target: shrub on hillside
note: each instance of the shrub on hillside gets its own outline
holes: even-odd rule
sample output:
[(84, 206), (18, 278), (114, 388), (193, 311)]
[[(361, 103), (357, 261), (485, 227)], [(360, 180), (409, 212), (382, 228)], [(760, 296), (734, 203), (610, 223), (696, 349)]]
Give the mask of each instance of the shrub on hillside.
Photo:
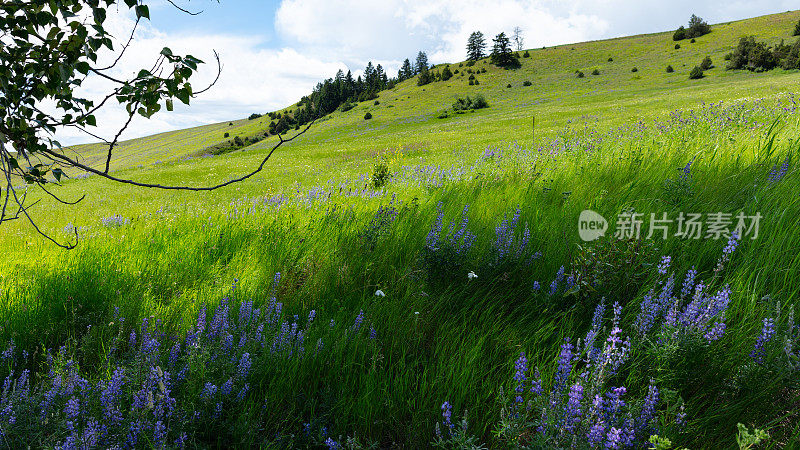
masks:
[(666, 68), (666, 72), (668, 73), (672, 73), (674, 72), (674, 68), (670, 65), (669, 64)]
[(673, 35), (673, 40), (677, 41), (685, 39), (692, 39), (691, 42), (695, 42), (694, 38), (707, 34), (711, 31), (709, 25), (701, 18), (695, 15), (692, 15), (689, 21), (688, 28), (681, 26), (677, 29)]
[(473, 85), (475, 84), (475, 81), (470, 79), (468, 83), (468, 85), (472, 86)]
[(638, 72), (638, 68), (637, 67), (633, 67), (631, 70), (631, 72), (634, 72), (632, 73)]
[(530, 57), (530, 53), (527, 50), (523, 53), (523, 57), (526, 58)]
[(374, 189), (379, 189), (385, 185), (390, 180), (391, 176), (388, 167), (385, 163), (380, 163), (375, 166), (372, 176), (372, 185)]
[(533, 84), (529, 81), (527, 80), (523, 82), (523, 86), (530, 86)]
[(368, 120), (372, 118), (372, 114), (369, 112), (367, 112), (364, 117), (365, 120)]
[(684, 26), (680, 26), (675, 32), (673, 35), (673, 40), (676, 41), (682, 40), (686, 38), (686, 30)]
[(680, 44), (675, 44), (674, 48), (676, 49), (676, 50), (681, 48)]
[(380, 104), (381, 103), (377, 100), (375, 100), (374, 105), (376, 106)]
[(453, 111), (465, 111), (475, 109), (479, 109), (486, 108), (489, 106), (486, 100), (483, 95), (479, 94), (473, 99), (468, 96), (465, 98), (457, 98), (457, 99), (452, 106)]
[(756, 42), (753, 36), (741, 38), (737, 47), (730, 55), (729, 62), (726, 69), (746, 69), (752, 71), (759, 71), (771, 70), (777, 66), (778, 62), (771, 48), (762, 42)]
[(595, 68), (591, 73), (593, 75), (599, 75), (600, 73), (599, 69)]
[(609, 57), (607, 61), (609, 62), (613, 62), (613, 57)]
[(354, 108), (356, 105), (347, 101), (341, 105), (339, 109), (340, 109), (341, 112), (345, 112), (350, 110)]
[(800, 36), (800, 19), (795, 26), (792, 36)]
[(581, 71), (579, 70), (575, 72), (577, 73), (576, 74), (578, 78), (584, 78), (585, 74)]
[(262, 115), (261, 114), (253, 113), (248, 118), (248, 120), (253, 120), (262, 117)]
[(445, 66), (441, 73), (441, 79), (442, 81), (446, 81), (452, 78), (453, 74), (450, 69), (449, 66)]
[(690, 43), (695, 43), (696, 41), (696, 39), (692, 38), (690, 41)]
[(234, 139), (234, 145), (237, 147), (241, 147), (245, 145), (244, 141), (240, 136), (236, 136)]
[(229, 132), (225, 132), (224, 134), (224, 138), (228, 138), (230, 135), (230, 133)]
[(699, 79), (704, 77), (704, 75), (703, 71), (699, 66), (695, 66), (690, 72), (689, 77), (689, 79)]
[(505, 87), (510, 88), (513, 86), (510, 84), (511, 83), (507, 84), (507, 86)]
[(714, 67), (711, 58), (707, 55), (702, 61), (700, 65), (701, 69), (706, 70), (708, 70)]

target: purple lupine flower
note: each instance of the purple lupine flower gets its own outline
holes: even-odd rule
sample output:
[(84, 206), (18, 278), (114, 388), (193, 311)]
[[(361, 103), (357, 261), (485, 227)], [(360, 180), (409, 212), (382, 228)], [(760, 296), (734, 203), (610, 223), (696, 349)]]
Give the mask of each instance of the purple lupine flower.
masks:
[(565, 338), (565, 342), (561, 345), (561, 349), (559, 358), (557, 371), (554, 378), (553, 391), (555, 393), (560, 393), (566, 386), (572, 367), (574, 346), (570, 343), (569, 338)]
[(355, 320), (354, 324), (351, 329), (353, 332), (357, 332), (360, 329), (364, 319), (364, 313), (361, 309)]
[(220, 392), (223, 397), (225, 397), (229, 396), (232, 390), (233, 386), (233, 380), (234, 379), (230, 378), (220, 387)]
[(162, 448), (166, 442), (167, 432), (168, 431), (166, 425), (161, 420), (157, 420), (154, 426), (153, 439), (153, 447), (157, 449)]
[(237, 403), (238, 402), (242, 401), (248, 392), (249, 390), (249, 383), (245, 383), (242, 387), (237, 394), (236, 399)]
[(789, 163), (790, 161), (788, 156), (780, 167), (779, 169), (776, 164), (773, 168), (768, 178), (768, 182), (771, 184), (776, 183), (784, 177), (788, 171), (789, 167)]
[(718, 320), (712, 327), (703, 337), (710, 343), (719, 340), (723, 335), (726, 328), (726, 324)]
[(217, 386), (210, 382), (206, 382), (204, 388), (199, 396), (204, 399), (210, 399), (214, 397), (217, 391)]
[(555, 279), (551, 282), (550, 291), (550, 296), (555, 295), (558, 289), (559, 283), (563, 280), (565, 273), (565, 269), (562, 265), (556, 275)]
[(541, 287), (539, 282), (534, 280), (532, 288), (535, 291), (539, 291)]
[(374, 340), (376, 339), (377, 335), (376, 328), (375, 330), (374, 325), (370, 325), (369, 335), (369, 339)]
[(324, 441), (324, 445), (330, 450), (337, 450), (341, 448), (339, 443), (333, 440), (333, 439), (329, 437)]
[(239, 361), (237, 372), (237, 377), (242, 378), (242, 379), (246, 378), (252, 365), (252, 361), (249, 353), (243, 353)]
[(605, 425), (600, 421), (591, 426), (587, 434), (587, 441), (591, 447), (595, 447), (602, 443), (606, 436)]
[(81, 411), (80, 408), (80, 403), (78, 399), (73, 396), (68, 400), (64, 409), (64, 413), (69, 420), (73, 420), (79, 416)]
[(637, 430), (642, 438), (647, 439), (654, 429), (652, 423), (656, 416), (656, 410), (659, 399), (659, 392), (657, 387), (653, 384), (653, 380), (651, 380), (648, 391), (643, 403), (637, 423)]
[(679, 410), (677, 414), (676, 412), (675, 422), (678, 426), (682, 427), (685, 426), (686, 422), (686, 417), (685, 406), (683, 405), (682, 404)]
[(615, 427), (611, 427), (608, 432), (606, 436), (606, 440), (605, 447), (609, 449), (617, 449), (621, 448), (622, 444), (622, 430)]
[(451, 431), (454, 427), (451, 421), (451, 417), (452, 411), (451, 413), (452, 406), (446, 401), (441, 405), (443, 420), (443, 424)]
[(516, 397), (516, 403), (523, 403), (523, 398), (520, 394), (524, 392), (524, 385), (527, 378), (525, 374), (528, 370), (528, 361), (525, 356), (525, 352), (521, 352), (521, 354), (515, 364), (515, 370), (514, 380), (518, 383), (514, 391), (518, 394)]
[(664, 275), (666, 274), (670, 266), (671, 262), (671, 256), (663, 256), (658, 266), (658, 273)]
[(531, 387), (530, 392), (537, 396), (541, 395), (544, 392), (542, 386), (542, 382), (540, 373), (538, 367), (537, 367), (534, 372), (531, 382)]
[(761, 332), (757, 339), (753, 349), (750, 355), (756, 363), (763, 364), (766, 353), (765, 345), (771, 341), (775, 334), (774, 319), (772, 318), (764, 318)]
[(567, 433), (572, 433), (575, 427), (580, 423), (582, 414), (581, 407), (581, 403), (583, 399), (583, 386), (577, 383), (571, 387), (568, 395), (568, 399), (564, 414), (565, 419), (564, 424), (564, 431)]
[(692, 292), (694, 288), (694, 283), (697, 273), (695, 266), (691, 266), (693, 267), (687, 271), (684, 282), (682, 286), (681, 294), (681, 298), (685, 298), (689, 296)]

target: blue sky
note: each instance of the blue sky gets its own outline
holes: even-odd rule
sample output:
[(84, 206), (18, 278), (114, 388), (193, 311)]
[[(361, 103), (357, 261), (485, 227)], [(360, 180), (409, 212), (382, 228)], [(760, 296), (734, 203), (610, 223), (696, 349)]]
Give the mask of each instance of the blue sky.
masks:
[[(128, 76), (149, 63), (163, 46), (170, 46), (175, 53), (194, 55), (211, 63), (214, 49), (219, 52), (223, 66), (222, 76), (213, 89), (192, 101), (191, 107), (177, 107), (173, 113), (160, 113), (149, 120), (137, 119), (123, 137), (132, 138), (170, 130), (245, 117), (253, 112), (267, 112), (291, 104), (310, 91), (317, 82), (334, 75), (338, 69), (352, 69), (357, 75), (369, 60), (382, 64), (389, 74), (395, 74), (404, 58), (413, 58), (420, 49), (426, 51), (432, 63), (463, 61), (465, 40), (472, 31), (479, 30), (490, 37), (502, 31), (509, 33), (516, 25), (522, 28), (526, 47), (531, 48), (675, 29), (695, 13), (713, 24), (799, 8), (796, 0), (723, 1), (711, 0), (276, 0), (174, 0), (181, 6), (193, 11), (204, 10), (198, 17), (181, 13), (164, 0), (150, 0), (151, 21), (143, 24), (137, 32), (134, 43), (116, 71), (119, 76)], [(121, 6), (117, 14), (110, 14), (108, 26), (116, 36), (126, 36), (133, 22), (130, 12)], [(105, 112), (100, 134), (111, 136), (125, 119), (124, 110), (114, 105)], [(100, 80), (90, 80), (81, 93), (89, 97), (101, 97), (109, 88)], [(58, 133), (59, 140), (67, 144), (93, 141), (71, 130)], [(214, 66), (206, 64), (192, 85), (200, 86), (214, 77)]]

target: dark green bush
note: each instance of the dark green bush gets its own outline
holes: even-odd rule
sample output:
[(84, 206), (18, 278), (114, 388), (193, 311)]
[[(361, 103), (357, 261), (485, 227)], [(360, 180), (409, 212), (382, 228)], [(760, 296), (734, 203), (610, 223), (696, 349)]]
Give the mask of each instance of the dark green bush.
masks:
[(453, 73), (450, 69), (449, 66), (445, 66), (441, 73), (441, 79), (442, 81), (446, 81), (453, 77)]
[(478, 85), (480, 84), (478, 80), (477, 79), (474, 81), (474, 85)]
[(800, 21), (798, 21), (793, 31), (793, 36), (800, 36)]
[(372, 116), (370, 112), (367, 112), (364, 117), (365, 120), (368, 120), (372, 118)]
[(689, 79), (699, 79), (704, 77), (703, 71), (699, 66), (695, 66), (690, 72), (689, 77)]
[(533, 84), (529, 81), (527, 80), (523, 82), (523, 86), (530, 86)]
[(701, 69), (706, 70), (713, 68), (713, 64), (711, 58), (707, 55), (702, 61), (700, 65)]
[(486, 100), (483, 95), (479, 94), (475, 96), (474, 100), (468, 96), (465, 98), (457, 98), (452, 107), (453, 110), (457, 112), (460, 111), (467, 111), (469, 110), (486, 108), (489, 106)]
[(347, 101), (341, 105), (339, 109), (341, 110), (339, 111), (345, 112), (350, 110), (354, 108), (356, 105)]
[(470, 79), (468, 83), (470, 86), (474, 85), (475, 81), (471, 79)]
[(377, 100), (375, 100), (374, 105), (376, 105), (376, 106), (380, 104), (381, 103)]
[(696, 41), (693, 37), (690, 41), (690, 43), (695, 43)]
[(777, 59), (771, 48), (762, 42), (756, 42), (753, 36), (741, 38), (734, 52), (728, 55), (729, 63), (726, 68), (729, 69), (746, 69), (752, 71), (759, 71), (770, 70), (776, 67), (779, 61)]
[(261, 117), (262, 116), (261, 114), (253, 113), (248, 118), (248, 120), (253, 120)]
[(675, 44), (674, 48), (676, 49), (676, 50), (681, 48), (680, 44)]
[(468, 79), (471, 80), (475, 80), (475, 78), (476, 78), (474, 74), (470, 75)]
[(584, 78), (585, 74), (581, 71), (576, 71), (576, 74), (578, 78)]
[(609, 57), (607, 61), (609, 62), (613, 62), (613, 57)]
[(513, 86), (511, 84), (507, 84), (507, 88), (511, 88)]
[(670, 65), (669, 64), (666, 68), (666, 72), (668, 73), (672, 73), (674, 72), (674, 68)]
[(471, 60), (466, 63), (467, 67), (471, 67), (474, 66), (475, 62), (474, 60)]
[(236, 136), (234, 139), (234, 145), (238, 147), (240, 147), (244, 146), (244, 142), (242, 138), (240, 136)]
[(527, 50), (523, 53), (523, 57), (526, 58), (530, 57), (530, 53)]
[(638, 72), (638, 68), (637, 67), (633, 67), (631, 70), (631, 72), (634, 72), (632, 73)]
[(224, 134), (224, 138), (228, 138), (230, 135), (230, 133), (229, 132), (225, 132)]
[(591, 73), (593, 75), (599, 75), (600, 73), (599, 69), (595, 68)]
[(380, 163), (375, 166), (372, 177), (372, 185), (374, 189), (379, 189), (385, 185), (389, 181), (391, 177), (388, 167), (385, 163)]
[(686, 31), (685, 27), (681, 26), (674, 32), (673, 36), (673, 40), (676, 41), (682, 40), (686, 38)]

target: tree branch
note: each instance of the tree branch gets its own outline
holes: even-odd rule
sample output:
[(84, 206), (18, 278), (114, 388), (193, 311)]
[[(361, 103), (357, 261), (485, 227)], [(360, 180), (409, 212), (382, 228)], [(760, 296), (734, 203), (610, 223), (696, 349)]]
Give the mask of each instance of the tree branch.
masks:
[(276, 149), (286, 142), (290, 142), (303, 134), (313, 125), (314, 121), (311, 121), (304, 129), (288, 139), (284, 139), (278, 134), (279, 143), (274, 146), (260, 164), (255, 170), (245, 175), (214, 186), (206, 187), (174, 186), (166, 186), (158, 184), (136, 182), (136, 181), (125, 179), (115, 177), (109, 174), (80, 163), (70, 158), (50, 150), (44, 150), (43, 152), (51, 156), (54, 160), (58, 160), (110, 180), (125, 184), (143, 187), (171, 190), (200, 191), (212, 191), (250, 178), (263, 170), (265, 165)]

